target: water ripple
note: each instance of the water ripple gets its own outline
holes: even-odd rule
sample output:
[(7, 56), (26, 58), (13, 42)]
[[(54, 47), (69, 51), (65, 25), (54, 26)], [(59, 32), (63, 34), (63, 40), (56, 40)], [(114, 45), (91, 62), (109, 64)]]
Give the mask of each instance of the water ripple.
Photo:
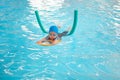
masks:
[[(120, 64), (119, 66), (120, 60), (120, 22), (120, 0), (93, 0), (95, 1), (87, 0), (71, 0), (73, 1), (67, 0), (31, 0), (17, 1), (11, 2), (10, 0), (6, 1), (2, 0), (0, 4), (1, 5), (0, 9), (0, 15), (1, 19), (0, 24), (0, 39), (0, 71), (4, 76), (0, 77), (4, 80), (4, 77), (8, 77), (9, 79), (30, 80), (89, 80), (119, 80)], [(67, 26), (72, 26), (74, 9), (78, 9), (78, 23), (75, 32), (71, 36), (63, 37), (61, 42), (57, 45), (48, 47), (42, 46), (37, 45), (36, 42), (45, 35), (40, 29), (35, 16), (34, 12), (37, 8), (40, 14), (41, 20), (47, 31), (50, 25), (55, 24), (59, 24), (64, 27), (60, 28), (60, 32), (66, 30)], [(7, 2), (9, 4), (6, 6)], [(20, 4), (17, 6), (18, 2)]]

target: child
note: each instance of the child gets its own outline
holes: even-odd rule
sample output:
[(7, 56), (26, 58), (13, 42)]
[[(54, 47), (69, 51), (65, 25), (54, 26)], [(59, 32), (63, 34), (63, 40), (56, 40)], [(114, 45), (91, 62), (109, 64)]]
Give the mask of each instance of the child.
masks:
[(56, 26), (51, 26), (49, 29), (49, 35), (37, 42), (39, 44), (43, 43), (44, 42), (49, 42), (50, 44), (54, 44), (58, 43), (59, 40), (61, 40), (62, 36), (68, 35), (66, 34), (69, 32), (70, 28), (69, 26), (68, 30), (65, 31), (61, 33), (58, 33), (58, 27)]

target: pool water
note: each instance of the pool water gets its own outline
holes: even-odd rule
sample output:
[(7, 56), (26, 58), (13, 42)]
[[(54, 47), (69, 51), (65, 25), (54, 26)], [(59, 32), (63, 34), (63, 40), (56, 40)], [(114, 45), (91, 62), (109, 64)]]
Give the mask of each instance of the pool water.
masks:
[[(120, 0), (0, 0), (0, 80), (120, 80), (120, 23)], [(34, 11), (38, 10), (41, 17), (42, 24), (43, 24), (46, 30), (48, 30), (50, 26), (56, 24), (61, 25), (61, 29), (59, 29), (59, 33), (65, 30), (70, 26), (72, 26), (74, 13), (74, 10), (78, 10), (78, 22), (77, 27), (73, 35), (63, 37), (61, 42), (57, 45), (48, 47), (37, 45), (36, 42), (48, 34), (43, 33), (40, 28), (37, 22)]]

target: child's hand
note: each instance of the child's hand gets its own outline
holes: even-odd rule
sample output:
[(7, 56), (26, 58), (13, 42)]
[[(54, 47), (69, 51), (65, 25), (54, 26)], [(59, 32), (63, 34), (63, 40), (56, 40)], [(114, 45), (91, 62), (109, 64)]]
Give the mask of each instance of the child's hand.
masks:
[(61, 28), (61, 26), (59, 25), (56, 26), (59, 28)]
[(70, 31), (71, 29), (71, 27), (68, 27), (67, 31)]
[(58, 21), (53, 22), (55, 23), (55, 26), (56, 24), (58, 28), (61, 28), (61, 23)]

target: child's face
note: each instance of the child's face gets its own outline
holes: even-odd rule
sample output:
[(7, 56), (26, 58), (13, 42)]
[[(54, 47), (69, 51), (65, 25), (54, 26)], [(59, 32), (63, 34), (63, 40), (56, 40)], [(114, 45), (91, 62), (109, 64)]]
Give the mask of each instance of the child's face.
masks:
[(50, 39), (55, 39), (57, 36), (58, 35), (54, 32), (50, 32), (49, 35)]

